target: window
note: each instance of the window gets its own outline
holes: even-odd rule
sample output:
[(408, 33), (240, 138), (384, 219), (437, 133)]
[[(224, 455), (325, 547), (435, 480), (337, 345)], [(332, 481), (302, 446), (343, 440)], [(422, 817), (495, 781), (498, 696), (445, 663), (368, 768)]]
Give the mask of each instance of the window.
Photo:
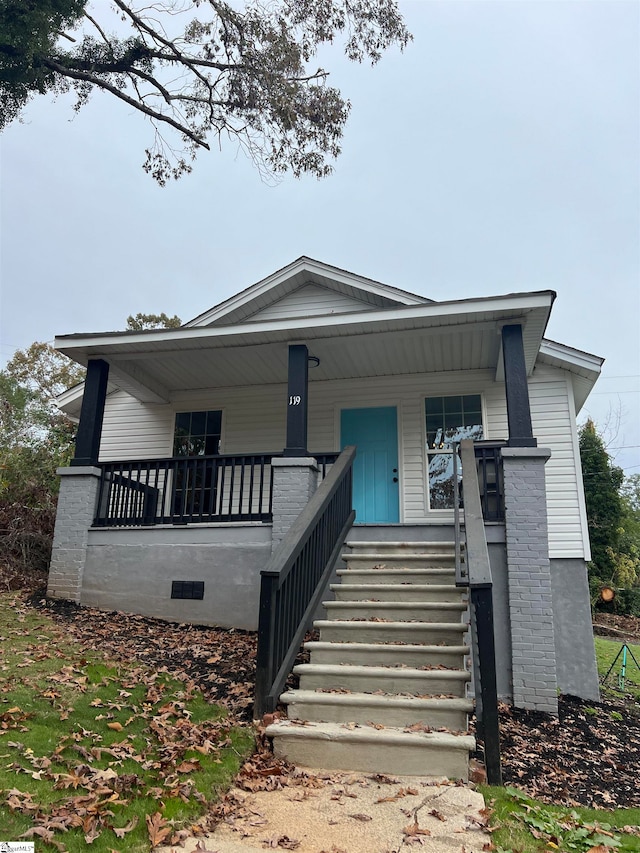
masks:
[[(483, 436), (481, 396), (477, 395), (427, 397), (425, 405), (429, 500), (430, 509), (453, 509), (453, 445), (463, 439), (480, 440)], [(462, 470), (458, 459), (458, 471)]]
[(208, 411), (184, 412), (176, 414), (173, 451), (173, 456), (188, 456), (217, 455), (219, 452), (222, 412), (218, 410)]
[[(173, 490), (173, 512), (176, 517), (193, 516), (214, 512), (216, 508), (218, 473), (216, 459), (203, 459), (201, 463), (181, 463), (175, 472)], [(177, 413), (175, 422), (173, 452), (174, 457), (205, 457), (218, 455), (221, 435), (222, 412), (218, 410)]]

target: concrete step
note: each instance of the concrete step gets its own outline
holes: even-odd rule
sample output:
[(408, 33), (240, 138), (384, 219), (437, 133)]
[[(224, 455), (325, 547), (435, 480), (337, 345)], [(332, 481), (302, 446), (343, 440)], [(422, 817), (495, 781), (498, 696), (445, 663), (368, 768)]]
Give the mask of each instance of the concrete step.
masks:
[(391, 644), (356, 642), (330, 642), (315, 641), (305, 643), (305, 649), (310, 652), (312, 663), (337, 665), (344, 664), (379, 666), (401, 664), (413, 667), (426, 665), (431, 666), (443, 665), (452, 668), (462, 668), (465, 655), (469, 654), (469, 647), (465, 645), (439, 645)]
[(380, 584), (402, 584), (437, 585), (455, 582), (455, 570), (453, 566), (442, 568), (376, 568), (368, 569), (354, 568), (337, 570), (337, 574), (345, 583)]
[(472, 736), (435, 732), (425, 733), (405, 732), (399, 729), (376, 729), (372, 727), (349, 728), (335, 723), (313, 723), (298, 725), (290, 721), (273, 723), (266, 730), (266, 736), (274, 738), (274, 755), (297, 765), (318, 768), (404, 775), (435, 775), (467, 780), (468, 774), (468, 755), (476, 746)]
[(455, 566), (455, 558), (453, 553), (445, 552), (418, 552), (402, 554), (383, 554), (376, 552), (364, 552), (355, 554), (343, 553), (342, 558), (349, 569), (373, 569), (377, 567), (394, 568), (439, 568)]
[(344, 582), (347, 579), (343, 577), (343, 582), (338, 584), (331, 584), (330, 589), (335, 593), (335, 599), (339, 601), (382, 601), (389, 602), (408, 601), (460, 602), (462, 597), (462, 591), (454, 585), (440, 584), (419, 584), (415, 583), (399, 584), (365, 584)]
[(330, 586), (336, 600), (324, 603), (328, 618), (314, 623), (321, 640), (304, 644), (312, 662), (294, 667), (301, 688), (281, 695), (291, 720), (270, 725), (266, 734), (274, 738), (274, 753), (302, 766), (411, 775), (440, 775), (467, 779), (469, 751), (475, 748), (474, 738), (464, 734), (473, 704), (465, 695), (471, 676), (463, 667), (469, 649), (465, 642), (467, 602), (465, 594), (455, 587), (453, 542), (392, 542), (348, 542), (343, 555), (348, 568), (337, 571), (341, 583)]
[(317, 691), (295, 690), (282, 694), (280, 700), (287, 708), (289, 718), (308, 721), (341, 723), (348, 721), (364, 725), (373, 721), (384, 726), (405, 727), (420, 723), (434, 728), (445, 727), (453, 731), (467, 731), (468, 715), (473, 711), (473, 701), (463, 698), (420, 698), (399, 696), (392, 694), (374, 695), (360, 692), (334, 693)]
[(399, 693), (422, 696), (429, 695), (440, 695), (464, 697), (466, 686), (471, 677), (469, 672), (456, 669), (435, 669), (427, 670), (397, 667), (317, 664), (301, 664), (293, 668), (294, 674), (300, 677), (300, 690), (335, 689), (344, 689), (359, 692), (370, 692)]
[(401, 643), (435, 645), (450, 643), (460, 645), (464, 636), (468, 630), (468, 626), (459, 620), (455, 622), (414, 622), (396, 621), (380, 622), (376, 621), (318, 620), (314, 622), (314, 628), (320, 632), (320, 640), (326, 642), (356, 642), (390, 644)]
[(454, 622), (461, 620), (462, 613), (467, 610), (467, 604), (460, 601), (456, 602), (402, 602), (340, 601), (327, 601), (322, 603), (327, 612), (328, 619), (339, 620), (367, 620), (379, 618), (388, 621)]
[(418, 552), (425, 553), (453, 553), (455, 549), (455, 544), (453, 540), (449, 541), (370, 541), (346, 540), (345, 549), (352, 554), (356, 554), (364, 552), (373, 552), (381, 554), (388, 554), (399, 555)]

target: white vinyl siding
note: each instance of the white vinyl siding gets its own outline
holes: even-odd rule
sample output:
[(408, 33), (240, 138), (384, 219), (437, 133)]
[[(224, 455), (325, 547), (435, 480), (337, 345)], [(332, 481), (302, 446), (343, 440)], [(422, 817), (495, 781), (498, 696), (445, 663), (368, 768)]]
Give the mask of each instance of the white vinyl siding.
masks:
[(100, 461), (112, 461), (170, 457), (172, 453), (174, 414), (172, 406), (143, 403), (123, 391), (118, 391), (107, 396), (99, 457)]
[(247, 318), (248, 322), (316, 316), (321, 316), (367, 310), (374, 310), (376, 306), (350, 297), (333, 290), (313, 284), (307, 284)]
[[(429, 514), (427, 505), (424, 401), (427, 396), (482, 394), (485, 439), (507, 439), (507, 423), (504, 384), (495, 382), (493, 370), (481, 370), (314, 382), (312, 374), (309, 389), (309, 452), (332, 452), (340, 448), (340, 411), (344, 408), (397, 406), (398, 416), (401, 520), (406, 523), (425, 523), (445, 517), (442, 512)], [(176, 394), (172, 404), (159, 406), (141, 403), (121, 392), (108, 396), (101, 451), (101, 460), (134, 459), (170, 456), (175, 412), (216, 408), (223, 410), (221, 452), (227, 454), (281, 452), (285, 444), (287, 391), (286, 384), (236, 388), (224, 388)], [(549, 447), (553, 453), (546, 466), (551, 557), (584, 557), (587, 552), (583, 502), (577, 462), (577, 438), (568, 373), (560, 369), (539, 365), (529, 383), (534, 433), (541, 447)]]
[(549, 526), (550, 555), (555, 558), (588, 557), (588, 540), (582, 509), (584, 502), (581, 475), (577, 451), (577, 430), (575, 424), (575, 415), (572, 411), (572, 392), (569, 375), (560, 369), (539, 365), (529, 383), (533, 430), (539, 446), (551, 448), (551, 456), (545, 467)]

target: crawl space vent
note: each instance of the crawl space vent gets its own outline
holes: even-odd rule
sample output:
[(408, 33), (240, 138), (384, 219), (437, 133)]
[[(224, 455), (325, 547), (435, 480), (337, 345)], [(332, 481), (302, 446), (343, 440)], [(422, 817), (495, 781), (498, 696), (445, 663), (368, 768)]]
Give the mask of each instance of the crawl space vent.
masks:
[(172, 581), (171, 599), (180, 599), (203, 600), (204, 594), (204, 581)]

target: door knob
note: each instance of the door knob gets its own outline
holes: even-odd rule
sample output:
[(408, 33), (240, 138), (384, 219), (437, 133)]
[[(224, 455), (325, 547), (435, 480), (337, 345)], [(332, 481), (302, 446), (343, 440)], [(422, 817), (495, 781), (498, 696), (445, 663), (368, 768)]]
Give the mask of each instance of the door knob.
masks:
[(398, 482), (398, 477), (393, 477), (393, 482)]

